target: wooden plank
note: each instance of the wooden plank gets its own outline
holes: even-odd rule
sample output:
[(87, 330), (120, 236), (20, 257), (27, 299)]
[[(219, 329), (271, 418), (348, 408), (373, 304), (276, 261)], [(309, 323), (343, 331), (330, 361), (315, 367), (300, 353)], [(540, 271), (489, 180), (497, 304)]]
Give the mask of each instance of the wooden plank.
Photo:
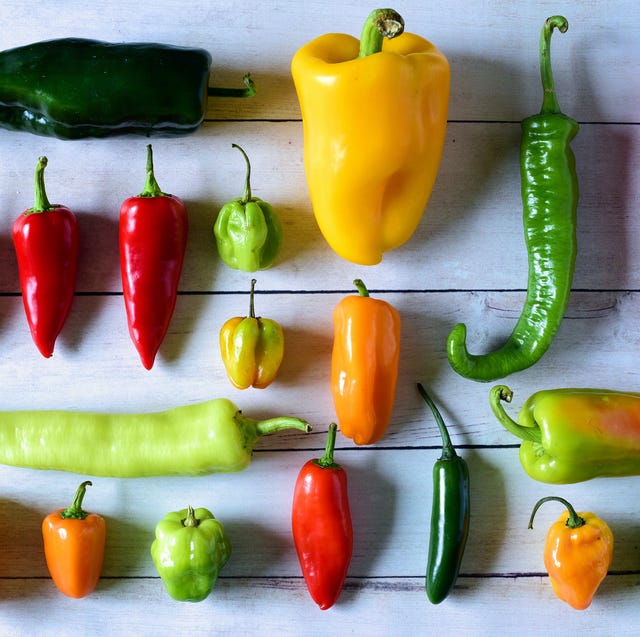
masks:
[[(180, 4), (120, 1), (93, 8), (78, 0), (65, 1), (64, 11), (48, 4), (24, 5), (6, 0), (0, 4), (6, 27), (3, 49), (47, 38), (77, 36), (116, 41), (156, 41), (176, 45), (202, 47), (212, 52), (212, 83), (237, 86), (243, 73), (251, 71), (260, 90), (252, 100), (211, 100), (208, 117), (214, 119), (299, 119), (299, 109), (289, 69), (291, 57), (300, 46), (319, 35), (338, 31), (358, 37), (367, 12), (355, 3), (340, 5), (339, 20), (325, 2), (237, 3), (208, 3), (201, 0)], [(544, 20), (558, 11), (558, 7), (540, 3), (470, 3), (464, 0), (453, 0), (443, 12), (429, 5), (409, 3), (401, 9), (409, 30), (434, 42), (448, 57), (453, 71), (450, 117), (454, 120), (491, 121), (517, 121), (537, 110), (541, 100), (538, 67), (538, 38)], [(571, 27), (565, 36), (554, 36), (553, 67), (563, 110), (580, 121), (637, 122), (638, 85), (628, 79), (638, 76), (640, 38), (635, 0), (617, 0), (613, 6), (603, 3), (576, 3), (565, 12)], [(48, 25), (44, 36), (42, 25)]]
[[(590, 608), (583, 612), (575, 611), (555, 597), (546, 577), (537, 576), (500, 578), (495, 580), (461, 578), (459, 586), (445, 602), (435, 607), (428, 603), (421, 578), (398, 578), (362, 581), (348, 580), (338, 604), (324, 612), (315, 607), (301, 580), (220, 578), (211, 597), (197, 605), (170, 601), (158, 580), (137, 579), (105, 581), (102, 588), (80, 602), (64, 598), (47, 581), (0, 580), (0, 596), (10, 604), (4, 604), (0, 627), (16, 637), (46, 633), (53, 624), (59, 636), (72, 637), (86, 634), (86, 627), (96, 636), (128, 633), (141, 637), (161, 637), (175, 634), (176, 628), (167, 624), (167, 612), (177, 627), (189, 626), (189, 630), (223, 636), (265, 634), (297, 636), (303, 624), (305, 634), (320, 637), (330, 632), (378, 636), (418, 634), (423, 631), (442, 630), (442, 626), (481, 637), (491, 637), (500, 632), (539, 635), (542, 623), (546, 634), (558, 634), (557, 626), (567, 626), (583, 634), (610, 637), (627, 637), (637, 634), (638, 608), (625, 615), (620, 613), (621, 606), (632, 605), (640, 580), (638, 575), (611, 576), (605, 581)], [(24, 596), (25, 585), (31, 589), (31, 595)]]
[[(228, 317), (247, 314), (247, 291), (229, 295), (180, 295), (167, 336), (151, 372), (144, 369), (128, 336), (122, 296), (78, 296), (51, 360), (42, 358), (30, 339), (20, 297), (5, 297), (0, 344), (5, 354), (0, 361), (0, 372), (4, 376), (1, 409), (52, 408), (117, 411), (150, 411), (225, 395), (255, 415), (294, 412), (323, 428), (335, 417), (328, 387), (333, 336), (332, 309), (345, 294), (258, 293), (255, 304), (259, 312), (280, 322), (285, 332), (286, 354), (277, 380), (267, 390), (235, 390), (229, 383), (219, 354), (218, 331)], [(447, 334), (458, 320), (468, 325), (468, 348), (475, 353), (490, 351), (508, 337), (522, 308), (524, 293), (382, 293), (378, 296), (396, 305), (404, 321), (400, 371), (394, 415), (384, 444), (398, 447), (438, 443), (435, 428), (428, 435), (423, 429), (426, 410), (414, 387), (421, 380), (442, 401), (443, 409), (449, 412), (453, 432), (468, 431), (476, 444), (508, 444), (515, 441), (496, 424), (488, 409), (489, 384), (466, 381), (451, 370), (444, 351)], [(637, 293), (603, 293), (574, 293), (567, 316), (550, 348), (536, 365), (506, 379), (515, 392), (513, 411), (535, 390), (555, 386), (589, 386), (638, 391), (638, 379), (634, 369), (636, 336), (634, 327), (640, 299)], [(47, 391), (33, 391), (29, 386), (45, 378)], [(306, 445), (310, 435), (295, 435), (293, 439)], [(298, 389), (306, 398), (301, 404)], [(610, 360), (618, 361), (612, 370)]]
[[(197, 478), (160, 478), (125, 480), (94, 478), (85, 498), (86, 509), (102, 513), (108, 524), (108, 539), (104, 569), (105, 578), (157, 577), (149, 553), (155, 525), (168, 511), (186, 508), (188, 504), (208, 507), (225, 526), (234, 549), (223, 576), (253, 578), (300, 577), (300, 571), (290, 531), (291, 500), (296, 476), (305, 461), (320, 454), (314, 451), (257, 451), (250, 467), (238, 474), (219, 474)], [(528, 478), (518, 463), (517, 449), (472, 447), (458, 450), (468, 463), (471, 480), (471, 517), (469, 538), (461, 568), (463, 576), (491, 578), (545, 572), (541, 555), (547, 530), (563, 511), (561, 504), (547, 503), (537, 514), (533, 530), (527, 528), (531, 510), (539, 498), (552, 494), (567, 498), (580, 511), (594, 511), (614, 529), (616, 541), (612, 573), (640, 573), (640, 555), (634, 530), (635, 500), (640, 478), (602, 479), (576, 485), (545, 485)], [(425, 576), (432, 495), (432, 467), (440, 452), (434, 448), (405, 450), (363, 449), (338, 449), (336, 457), (348, 473), (355, 545), (348, 575), (354, 579)], [(5, 577), (46, 577), (39, 523), (51, 509), (67, 506), (82, 476), (2, 467), (0, 471), (4, 483), (0, 535), (5, 550), (0, 558), (0, 572)], [(24, 521), (21, 537), (15, 537), (15, 519)]]
[[(527, 255), (525, 250), (518, 159), (520, 133), (518, 124), (450, 124), (441, 168), (431, 200), (413, 237), (402, 247), (386, 254), (379, 266), (357, 266), (337, 257), (320, 234), (309, 203), (302, 161), (300, 123), (213, 123), (191, 138), (153, 141), (156, 176), (162, 188), (184, 198), (190, 215), (189, 243), (180, 288), (184, 291), (236, 291), (248, 289), (248, 274), (228, 268), (218, 257), (213, 234), (213, 222), (223, 204), (242, 194), (245, 166), (239, 152), (230, 146), (237, 142), (251, 155), (253, 194), (269, 202), (276, 208), (284, 227), (282, 255), (271, 269), (259, 273), (259, 290), (346, 290), (356, 276), (364, 279), (372, 289), (420, 290), (457, 289), (525, 289), (527, 282)], [(77, 288), (79, 292), (121, 292), (117, 242), (118, 212), (125, 198), (139, 193), (144, 183), (145, 140), (136, 139), (82, 142), (81, 156), (74, 144), (17, 134), (0, 147), (0, 187), (3, 193), (2, 218), (6, 228), (33, 201), (32, 180), (38, 154), (50, 157), (46, 175), (49, 198), (69, 206), (80, 218), (81, 250)], [(578, 252), (573, 286), (578, 289), (640, 289), (640, 273), (629, 265), (640, 259), (640, 224), (633, 212), (640, 200), (640, 184), (631, 161), (630, 149), (640, 142), (640, 129), (636, 126), (583, 126), (573, 146), (578, 162), (581, 195), (578, 213)], [(0, 254), (0, 293), (15, 293), (19, 290), (15, 257), (9, 235), (4, 234)]]

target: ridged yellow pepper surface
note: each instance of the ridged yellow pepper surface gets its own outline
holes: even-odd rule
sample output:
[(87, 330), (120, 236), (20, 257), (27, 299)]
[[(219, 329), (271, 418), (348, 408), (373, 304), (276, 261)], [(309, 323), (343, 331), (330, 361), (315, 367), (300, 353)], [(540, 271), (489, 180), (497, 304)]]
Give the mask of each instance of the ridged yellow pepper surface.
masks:
[(380, 9), (371, 13), (363, 29), (361, 40), (345, 34), (329, 34), (318, 37), (300, 48), (292, 59), (291, 70), (301, 109), (304, 138), (304, 165), (312, 207), (321, 232), (333, 250), (346, 260), (363, 265), (374, 265), (381, 261), (383, 253), (402, 245), (411, 237), (421, 219), (435, 183), (443, 149), (449, 98), (450, 71), (447, 59), (434, 45), (417, 35), (405, 32), (403, 19), (394, 10)]

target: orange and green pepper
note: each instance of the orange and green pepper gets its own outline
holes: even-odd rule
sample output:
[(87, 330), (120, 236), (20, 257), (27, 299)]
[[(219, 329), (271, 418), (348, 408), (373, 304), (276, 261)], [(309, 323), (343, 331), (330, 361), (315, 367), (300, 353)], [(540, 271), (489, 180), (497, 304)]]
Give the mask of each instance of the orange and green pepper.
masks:
[(59, 509), (46, 516), (42, 524), (42, 530), (45, 558), (49, 572), (58, 589), (68, 597), (79, 598), (87, 596), (94, 590), (99, 580), (103, 564), (106, 535), (106, 524), (103, 516), (82, 510), (82, 503), (87, 487), (91, 485), (91, 481), (83, 481), (78, 488), (72, 503), (67, 509)]
[(399, 246), (410, 238), (421, 219), (437, 176), (444, 142), (448, 108), (450, 73), (448, 60), (434, 45), (417, 35), (405, 32), (402, 17), (389, 8), (371, 12), (364, 26), (360, 40), (349, 35), (332, 33), (318, 37), (300, 48), (292, 59), (291, 70), (301, 108), (304, 136), (304, 164), (311, 202), (319, 228), (332, 249), (347, 261), (371, 266), (381, 261), (383, 253)]
[(254, 291), (256, 280), (252, 279), (251, 283), (249, 315), (244, 317), (239, 316), (228, 319), (221, 328), (219, 337), (221, 354), (229, 380), (237, 389), (245, 389), (251, 386), (261, 389), (267, 387), (276, 377), (284, 355), (284, 337), (282, 327), (275, 320), (255, 316)]
[(388, 427), (394, 403), (400, 352), (401, 319), (397, 310), (384, 300), (371, 298), (362, 280), (357, 279), (353, 282), (360, 294), (345, 297), (338, 303), (333, 312), (334, 338), (332, 353), (331, 390), (338, 422), (342, 433), (359, 445), (373, 444), (382, 437)]
[(554, 500), (563, 503), (567, 509), (550, 528), (547, 534), (544, 550), (544, 562), (555, 594), (562, 600), (577, 610), (583, 610), (589, 607), (598, 588), (606, 576), (611, 562), (614, 544), (613, 533), (607, 524), (591, 512), (577, 513), (571, 504), (563, 498), (552, 496), (541, 499), (537, 502), (530, 517), (529, 528), (533, 529), (533, 521), (538, 508), (547, 501)]
[(490, 395), (491, 408), (499, 421), (506, 429), (522, 440), (519, 453), (521, 464), (531, 477), (542, 482), (560, 484), (574, 483), (598, 477), (607, 477), (640, 475), (640, 394), (601, 389), (559, 389), (538, 391), (528, 398), (520, 410), (517, 423), (503, 409), (502, 401), (511, 402), (512, 391), (502, 384), (492, 388)]

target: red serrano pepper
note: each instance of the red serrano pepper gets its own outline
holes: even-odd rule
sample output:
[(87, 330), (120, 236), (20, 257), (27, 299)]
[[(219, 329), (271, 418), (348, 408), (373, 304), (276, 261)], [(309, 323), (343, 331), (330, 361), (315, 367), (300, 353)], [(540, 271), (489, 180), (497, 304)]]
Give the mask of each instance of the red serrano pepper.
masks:
[(130, 336), (146, 369), (151, 369), (158, 351), (166, 333), (175, 307), (178, 285), (186, 248), (188, 225), (186, 208), (178, 197), (162, 192), (155, 179), (153, 168), (152, 146), (147, 145), (147, 178), (144, 190), (137, 196), (126, 199), (121, 206), (119, 230), (120, 258), (123, 292)]

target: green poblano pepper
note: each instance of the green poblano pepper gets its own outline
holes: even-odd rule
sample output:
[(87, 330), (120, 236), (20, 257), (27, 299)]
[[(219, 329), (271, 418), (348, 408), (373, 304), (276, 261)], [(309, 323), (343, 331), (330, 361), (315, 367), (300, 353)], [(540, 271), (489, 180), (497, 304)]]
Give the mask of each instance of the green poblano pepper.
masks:
[(244, 88), (209, 87), (211, 56), (206, 50), (153, 43), (111, 43), (81, 38), (61, 38), (38, 42), (0, 52), (0, 128), (22, 131), (65, 139), (99, 138), (130, 133), (145, 135), (171, 136), (188, 134), (198, 129), (205, 117), (209, 97), (249, 97), (255, 94), (255, 87), (248, 74), (243, 78)]
[(282, 230), (280, 222), (272, 206), (259, 198), (252, 197), (250, 183), (251, 168), (248, 156), (242, 148), (236, 144), (231, 144), (243, 154), (247, 166), (244, 195), (224, 205), (217, 216), (214, 226), (214, 233), (220, 258), (231, 268), (251, 272), (268, 268), (275, 260), (280, 250), (282, 239)]
[(231, 552), (231, 544), (221, 523), (205, 508), (194, 509), (190, 506), (186, 509), (169, 513), (157, 524), (151, 550), (152, 559), (169, 595), (175, 600), (195, 602), (204, 600), (211, 592), (220, 571), (229, 559)]

